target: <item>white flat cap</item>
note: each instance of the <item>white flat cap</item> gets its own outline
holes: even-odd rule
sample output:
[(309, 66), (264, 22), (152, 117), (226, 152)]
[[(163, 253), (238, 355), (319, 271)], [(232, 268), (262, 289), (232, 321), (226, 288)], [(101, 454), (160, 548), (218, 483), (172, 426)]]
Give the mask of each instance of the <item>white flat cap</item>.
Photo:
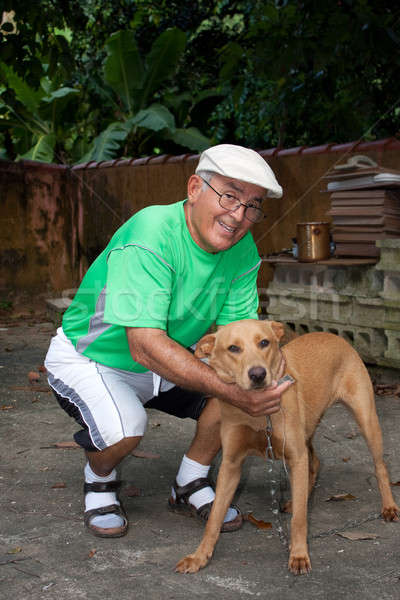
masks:
[(212, 147), (202, 152), (195, 172), (204, 171), (208, 171), (228, 177), (257, 185), (268, 190), (267, 197), (274, 198), (280, 198), (283, 192), (281, 187), (277, 181), (272, 170), (263, 158), (255, 151), (241, 146), (229, 144), (221, 144)]

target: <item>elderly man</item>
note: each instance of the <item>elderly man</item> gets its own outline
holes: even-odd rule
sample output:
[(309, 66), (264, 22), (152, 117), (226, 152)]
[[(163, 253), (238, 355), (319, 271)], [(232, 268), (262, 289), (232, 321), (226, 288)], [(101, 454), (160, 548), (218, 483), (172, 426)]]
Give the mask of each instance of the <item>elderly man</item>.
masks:
[[(150, 206), (138, 212), (117, 231), (108, 245), (89, 268), (56, 336), (52, 340), (46, 359), (49, 382), (60, 404), (83, 428), (75, 434), (75, 439), (85, 450), (87, 458), (85, 469), (85, 524), (93, 534), (104, 537), (118, 537), (127, 533), (128, 521), (118, 499), (117, 466), (139, 443), (145, 433), (147, 418), (145, 408), (151, 407), (179, 417), (190, 417), (198, 420), (195, 437), (183, 458), (172, 488), (169, 506), (178, 511), (192, 511), (202, 520), (207, 520), (215, 494), (207, 477), (211, 462), (220, 449), (218, 396), (254, 416), (271, 414), (279, 409), (280, 396), (290, 384), (274, 385), (265, 391), (243, 391), (233, 384), (224, 383), (210, 367), (194, 357), (191, 349), (213, 324), (220, 326), (239, 319), (256, 318), (258, 305), (256, 281), (260, 260), (249, 228), (264, 217), (260, 206), (266, 197), (281, 197), (282, 191), (267, 163), (253, 150), (225, 143), (202, 152), (195, 174), (188, 179), (186, 201), (162, 206)], [(222, 529), (231, 532), (242, 525), (242, 516), (238, 508), (230, 507)]]

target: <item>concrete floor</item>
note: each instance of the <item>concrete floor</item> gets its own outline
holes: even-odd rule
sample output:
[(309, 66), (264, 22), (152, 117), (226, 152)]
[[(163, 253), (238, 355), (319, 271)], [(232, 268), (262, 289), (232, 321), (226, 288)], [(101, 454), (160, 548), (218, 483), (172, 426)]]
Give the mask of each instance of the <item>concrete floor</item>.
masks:
[[(42, 365), (50, 337), (56, 328), (42, 316), (38, 318), (3, 318), (0, 327), (0, 377), (2, 394), (0, 401), (0, 595), (1, 599), (60, 600), (137, 599), (184, 600), (191, 598), (217, 598), (223, 600), (256, 597), (272, 599), (400, 599), (400, 523), (385, 523), (379, 518), (380, 501), (369, 453), (355, 423), (343, 407), (338, 405), (328, 411), (316, 434), (315, 445), (322, 464), (319, 479), (309, 504), (309, 543), (313, 569), (311, 575), (296, 577), (287, 572), (288, 551), (276, 531), (277, 522), (271, 510), (270, 476), (266, 464), (258, 459), (249, 459), (246, 463), (236, 500), (244, 512), (252, 511), (256, 518), (272, 522), (272, 530), (262, 531), (247, 521), (239, 532), (222, 535), (209, 567), (194, 576), (174, 573), (174, 565), (184, 555), (194, 550), (202, 535), (202, 525), (196, 521), (170, 513), (167, 506), (170, 484), (193, 433), (194, 423), (151, 411), (148, 431), (140, 449), (159, 457), (147, 458), (129, 457), (122, 467), (124, 486), (121, 496), (130, 519), (130, 529), (124, 538), (108, 540), (93, 537), (85, 530), (82, 520), (82, 482), (83, 454), (79, 449), (54, 447), (55, 443), (71, 441), (76, 426), (58, 406), (50, 393), (43, 372), (39, 383), (29, 384), (28, 373)], [(393, 483), (400, 480), (399, 446), (400, 397), (377, 397), (377, 408), (384, 436), (385, 455)], [(280, 483), (279, 497), (284, 494), (285, 474), (279, 462), (273, 466), (273, 475)], [(347, 531), (373, 534), (372, 539), (352, 541), (338, 535)], [(327, 502), (332, 495), (350, 493), (356, 498), (351, 501)], [(285, 536), (289, 526), (289, 516), (281, 515)], [(131, 486), (139, 487), (140, 495), (129, 496)], [(395, 497), (400, 503), (400, 487), (393, 487)], [(385, 371), (374, 375), (385, 381)]]

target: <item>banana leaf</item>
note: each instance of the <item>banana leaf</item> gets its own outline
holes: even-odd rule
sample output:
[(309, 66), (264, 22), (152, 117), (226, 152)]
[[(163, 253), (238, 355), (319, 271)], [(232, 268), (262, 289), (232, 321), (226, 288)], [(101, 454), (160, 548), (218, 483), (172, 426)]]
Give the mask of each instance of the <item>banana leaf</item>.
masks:
[(55, 134), (51, 134), (41, 135), (38, 136), (35, 143), (28, 152), (18, 157), (20, 159), (26, 159), (44, 162), (52, 162), (54, 158), (54, 150), (56, 138)]
[(176, 70), (180, 59), (185, 49), (186, 43), (186, 34), (178, 28), (173, 28), (165, 31), (156, 39), (146, 59), (146, 74), (140, 101), (140, 109), (147, 105), (151, 98), (152, 94), (160, 88), (160, 84), (172, 75)]
[(142, 61), (135, 40), (133, 31), (129, 30), (121, 30), (111, 35), (106, 45), (108, 55), (104, 64), (104, 77), (106, 81), (123, 102), (127, 110), (130, 115), (134, 110), (134, 90), (140, 89), (143, 85), (144, 69)]
[(211, 140), (203, 135), (196, 127), (190, 127), (185, 129), (178, 128), (166, 136), (177, 144), (194, 151), (201, 152), (211, 146)]
[(31, 113), (35, 114), (44, 95), (43, 89), (36, 90), (30, 87), (19, 75), (14, 72), (13, 68), (7, 65), (3, 62), (0, 62), (0, 74), (6, 81), (9, 88), (13, 90), (17, 98)]
[(113, 122), (100, 134), (94, 139), (88, 152), (84, 156), (79, 159), (78, 163), (82, 163), (92, 161), (98, 162), (115, 158), (119, 151), (122, 143), (126, 138), (130, 129), (129, 123)]
[(132, 125), (136, 125), (142, 127), (155, 131), (159, 131), (163, 129), (167, 129), (173, 131), (175, 130), (175, 120), (173, 115), (165, 106), (155, 103), (145, 109), (140, 110), (133, 118), (129, 119), (129, 123)]

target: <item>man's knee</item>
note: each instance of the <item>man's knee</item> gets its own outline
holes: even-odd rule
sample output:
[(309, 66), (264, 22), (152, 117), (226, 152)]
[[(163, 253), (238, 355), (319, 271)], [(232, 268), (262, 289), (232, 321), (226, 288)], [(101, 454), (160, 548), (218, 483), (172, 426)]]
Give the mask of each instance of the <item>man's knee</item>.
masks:
[(146, 430), (148, 421), (148, 417), (146, 411), (141, 404), (133, 407), (132, 413), (130, 417), (125, 421), (124, 426), (124, 437), (128, 438), (138, 436), (143, 436)]

